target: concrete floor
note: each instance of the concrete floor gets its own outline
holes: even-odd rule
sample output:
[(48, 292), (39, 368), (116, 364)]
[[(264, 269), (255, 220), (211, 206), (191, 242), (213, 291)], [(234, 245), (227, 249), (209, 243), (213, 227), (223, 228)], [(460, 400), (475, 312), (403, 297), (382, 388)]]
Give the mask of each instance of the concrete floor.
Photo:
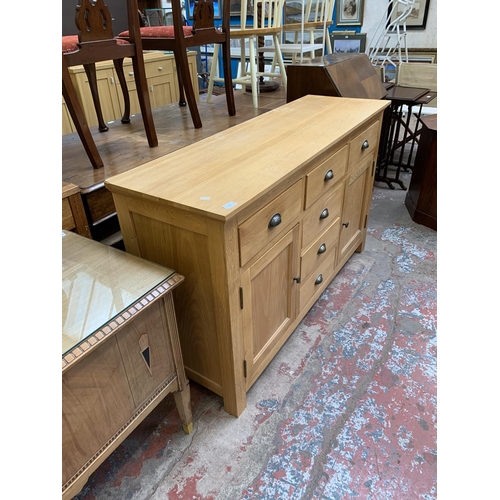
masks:
[[(383, 183), (375, 183), (366, 246), (362, 254), (355, 254), (335, 278), (249, 392), (247, 408), (238, 419), (224, 412), (221, 398), (195, 383), (191, 384), (194, 430), (189, 436), (183, 433), (172, 395), (168, 396), (91, 477), (75, 500), (194, 500), (305, 499), (342, 500), (354, 498), (380, 500), (437, 499), (437, 390), (436, 386), (437, 280), (437, 233), (412, 221), (404, 205), (405, 191), (399, 188), (392, 190)], [(402, 179), (408, 186), (411, 173), (402, 173)]]

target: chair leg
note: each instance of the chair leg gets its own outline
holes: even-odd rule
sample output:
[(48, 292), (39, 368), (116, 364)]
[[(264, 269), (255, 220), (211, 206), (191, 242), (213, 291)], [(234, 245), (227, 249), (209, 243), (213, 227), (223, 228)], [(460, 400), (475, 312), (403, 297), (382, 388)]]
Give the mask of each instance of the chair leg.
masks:
[(96, 146), (86, 121), (84, 113), (79, 101), (71, 80), (68, 69), (63, 58), (62, 65), (62, 93), (78, 134), (91, 163), (94, 168), (102, 168), (104, 165)]
[[(257, 79), (257, 62), (255, 48), (255, 37), (251, 36), (249, 39), (249, 59), (251, 80), (252, 98), (254, 108), (258, 108), (258, 103), (259, 83)], [(241, 43), (244, 44), (244, 39)]]
[[(223, 43), (222, 46), (223, 72), (224, 70), (224, 80), (226, 99), (228, 111), (229, 116), (234, 116), (236, 113), (232, 79), (231, 57), (230, 52), (230, 43)], [(215, 56), (215, 49), (214, 51), (214, 58)], [(209, 88), (210, 92), (213, 90)], [(213, 81), (212, 86), (213, 88)]]
[(113, 60), (114, 65), (121, 88), (124, 102), (124, 112), (121, 121), (123, 123), (130, 123), (130, 98), (127, 85), (125, 78), (123, 67), (124, 58)]
[(179, 106), (184, 108), (187, 104), (185, 96), (184, 87), (184, 85), (181, 72), (178, 67), (178, 65), (176, 62), (177, 70), (177, 75), (179, 91)]
[(96, 69), (95, 63), (83, 64), (88, 79), (91, 93), (98, 121), (98, 131), (103, 132), (108, 131), (108, 127), (105, 123), (103, 118), (101, 105), (100, 102), (97, 84)]
[(280, 69), (281, 79), (282, 84), (285, 90), (287, 89), (287, 76), (285, 67), (282, 54), (281, 47), (279, 40), (278, 35), (273, 35), (274, 40), (275, 52), (277, 59), (278, 65)]
[(133, 68), (135, 81), (137, 90), (137, 94), (139, 102), (147, 139), (150, 147), (154, 147), (158, 146), (158, 140), (155, 128), (150, 101), (149, 97), (142, 51), (139, 51), (132, 59)]
[(195, 128), (201, 128), (202, 124), (190, 75), (186, 48), (181, 48), (174, 51), (175, 59), (180, 82), (181, 82), (185, 92), (186, 98)]
[(209, 81), (207, 91), (207, 103), (209, 103), (211, 99), (214, 85), (215, 74), (216, 74), (218, 63), (218, 57), (220, 44), (215, 43), (209, 76)]

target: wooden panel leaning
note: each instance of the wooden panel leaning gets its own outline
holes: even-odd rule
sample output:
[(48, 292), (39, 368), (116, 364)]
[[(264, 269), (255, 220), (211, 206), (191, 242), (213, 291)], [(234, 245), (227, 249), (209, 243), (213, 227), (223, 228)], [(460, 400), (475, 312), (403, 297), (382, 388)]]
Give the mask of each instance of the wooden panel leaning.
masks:
[[(246, 393), (353, 252), (362, 250), (365, 241), (382, 116), (390, 101), (309, 95), (160, 158), (106, 180), (105, 185), (112, 192), (127, 252), (179, 270), (185, 277), (185, 283), (174, 292), (180, 339), (187, 376), (223, 397), (225, 410), (238, 417), (246, 407)], [(325, 253), (324, 258), (315, 258), (310, 252)]]

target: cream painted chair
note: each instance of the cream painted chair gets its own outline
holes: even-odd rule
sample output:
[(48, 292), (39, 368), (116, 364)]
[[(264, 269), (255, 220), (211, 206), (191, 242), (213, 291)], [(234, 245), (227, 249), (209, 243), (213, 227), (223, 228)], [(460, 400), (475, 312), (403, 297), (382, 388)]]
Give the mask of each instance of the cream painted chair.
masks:
[[(293, 63), (303, 61), (304, 57), (311, 59), (317, 56), (321, 56), (325, 54), (325, 45), (329, 54), (333, 52), (332, 50), (331, 41), (328, 31), (328, 27), (333, 24), (333, 11), (335, 4), (335, 0), (285, 0), (285, 5), (283, 29), (283, 34), (281, 46), (285, 60), (291, 59)], [(321, 51), (320, 55), (316, 52)]]
[[(280, 46), (282, 27), (283, 6), (284, 0), (255, 0), (252, 7), (249, 0), (241, 0), (241, 11), (236, 13), (232, 10), (231, 15), (239, 15), (240, 22), (238, 26), (230, 26), (230, 40), (240, 40), (239, 48), (231, 48), (232, 56), (236, 53), (240, 60), (239, 74), (231, 80), (233, 84), (241, 84), (245, 90), (247, 85), (251, 86), (253, 107), (258, 108), (259, 82), (261, 78), (280, 78), (282, 85), (286, 88), (286, 73)], [(214, 51), (209, 78), (207, 102), (211, 99), (214, 83), (225, 81), (218, 75), (218, 64), (219, 44), (214, 44)], [(270, 71), (259, 71), (259, 52), (272, 52), (272, 61), (270, 65)], [(262, 37), (272, 38), (272, 46), (259, 47), (259, 40)]]

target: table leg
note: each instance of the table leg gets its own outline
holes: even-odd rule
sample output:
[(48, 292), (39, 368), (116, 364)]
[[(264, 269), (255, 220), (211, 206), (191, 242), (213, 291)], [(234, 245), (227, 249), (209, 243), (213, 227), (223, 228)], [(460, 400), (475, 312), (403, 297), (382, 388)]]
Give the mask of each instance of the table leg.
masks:
[(178, 391), (174, 392), (174, 396), (177, 408), (182, 424), (183, 429), (186, 434), (190, 434), (193, 429), (190, 392), (190, 387), (188, 383), (183, 390)]

